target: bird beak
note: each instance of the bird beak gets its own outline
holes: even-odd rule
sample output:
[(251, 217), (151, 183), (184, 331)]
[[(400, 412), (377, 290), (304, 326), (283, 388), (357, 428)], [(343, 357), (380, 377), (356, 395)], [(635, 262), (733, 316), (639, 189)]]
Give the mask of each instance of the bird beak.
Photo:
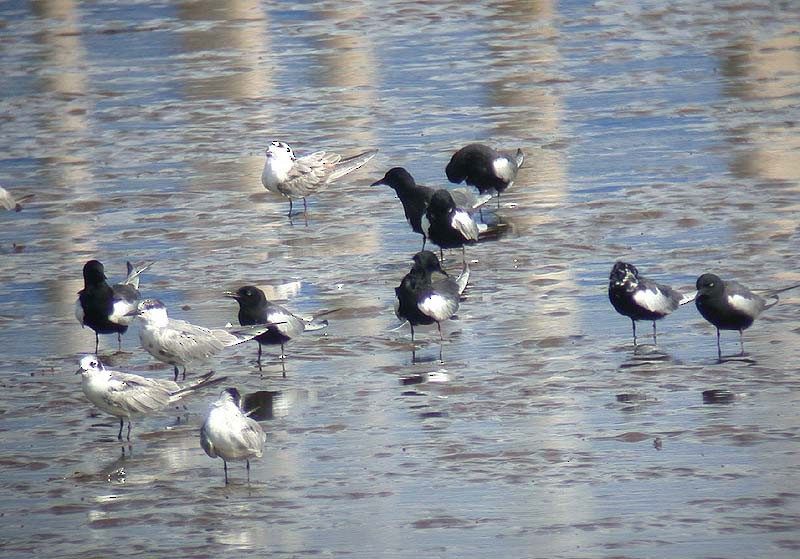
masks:
[(126, 313), (125, 314), (124, 316), (138, 316), (141, 314), (139, 310), (137, 308)]
[(84, 372), (83, 368), (81, 368), (79, 367), (77, 371), (76, 370), (75, 374), (82, 374), (80, 373)]
[(370, 186), (375, 186), (385, 184), (383, 180), (384, 179), (381, 179), (377, 181), (372, 183)]
[(222, 294), (226, 297), (238, 300), (240, 297), (234, 292), (225, 292)]

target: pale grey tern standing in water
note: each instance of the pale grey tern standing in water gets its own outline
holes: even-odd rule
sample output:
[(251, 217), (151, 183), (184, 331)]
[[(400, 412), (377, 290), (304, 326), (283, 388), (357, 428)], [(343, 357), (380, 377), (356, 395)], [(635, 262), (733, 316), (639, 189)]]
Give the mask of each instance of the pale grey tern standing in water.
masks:
[(266, 158), (261, 178), (263, 186), (269, 191), (278, 193), (289, 199), (290, 205), (288, 217), (292, 217), (292, 198), (303, 198), (304, 210), (307, 212), (306, 197), (318, 191), (333, 181), (359, 168), (375, 156), (379, 150), (374, 149), (345, 158), (338, 154), (321, 151), (298, 157), (289, 145), (283, 142), (273, 141), (267, 148), (265, 154)]
[(248, 483), (250, 479), (250, 458), (260, 458), (263, 454), (266, 441), (266, 436), (260, 424), (242, 411), (242, 398), (237, 388), (228, 388), (223, 390), (219, 398), (211, 406), (200, 432), (200, 440), (201, 446), (208, 456), (212, 458), (220, 457), (223, 461), (224, 467), (225, 484), (228, 485), (227, 465), (229, 461), (246, 461)]
[(672, 313), (680, 306), (693, 300), (694, 294), (686, 296), (671, 287), (646, 278), (640, 274), (636, 266), (619, 260), (613, 266), (609, 276), (608, 294), (610, 302), (617, 312), (630, 318), (632, 323), (634, 346), (637, 346), (636, 321), (643, 320), (652, 321), (653, 333), (653, 343), (657, 344), (656, 322)]
[(115, 371), (105, 368), (96, 355), (88, 355), (81, 358), (78, 371), (82, 376), (82, 390), (89, 401), (105, 412), (119, 418), (120, 424), (118, 439), (122, 439), (124, 419), (128, 418), (127, 440), (130, 440), (131, 428), (131, 416), (142, 415), (163, 409), (197, 390), (215, 385), (227, 380), (227, 377), (211, 378), (213, 372), (208, 373), (189, 386), (182, 387), (173, 381), (149, 378), (134, 374)]
[(142, 347), (155, 358), (174, 367), (175, 381), (178, 377), (179, 367), (183, 368), (183, 378), (185, 378), (187, 366), (195, 362), (203, 361), (221, 351), (222, 349), (248, 341), (265, 332), (267, 328), (261, 327), (235, 330), (211, 329), (195, 325), (183, 320), (175, 320), (168, 317), (166, 306), (161, 301), (154, 299), (145, 299), (139, 303), (137, 310), (132, 312), (140, 319), (139, 337)]
[(89, 260), (83, 267), (84, 288), (78, 292), (78, 298), (75, 304), (75, 315), (81, 326), (88, 326), (95, 331), (96, 341), (95, 354), (99, 350), (99, 334), (117, 334), (119, 351), (121, 348), (121, 337), (127, 330), (133, 318), (130, 313), (136, 310), (140, 295), (138, 290), (140, 274), (148, 269), (154, 262), (148, 262), (135, 265), (127, 263), (127, 277), (122, 282), (112, 285), (108, 284), (103, 264), (96, 260)]
[(454, 153), (445, 170), (449, 182), (460, 183), (464, 181), (469, 185), (475, 186), (481, 194), (490, 191), (496, 191), (498, 197), (497, 202), (499, 207), (499, 198), (501, 193), (513, 184), (518, 172), (524, 161), (524, 154), (520, 148), (513, 154), (503, 151), (498, 151), (486, 145), (478, 143), (473, 143), (465, 146)]
[(281, 346), (280, 360), (284, 377), (286, 377), (284, 344), (308, 330), (318, 330), (328, 326), (327, 320), (315, 324), (313, 319), (309, 321), (297, 316), (281, 306), (269, 301), (262, 290), (254, 286), (242, 286), (235, 292), (224, 292), (225, 296), (236, 300), (239, 305), (238, 319), (241, 326), (258, 325), (267, 325), (266, 331), (253, 338), (259, 343), (257, 363), (261, 371), (262, 344)]
[(722, 361), (722, 355), (720, 341), (720, 330), (739, 330), (741, 356), (744, 356), (743, 331), (751, 326), (755, 320), (765, 310), (770, 308), (779, 302), (779, 294), (786, 291), (800, 287), (800, 284), (782, 288), (772, 289), (755, 292), (735, 281), (725, 280), (714, 274), (708, 273), (699, 276), (696, 282), (697, 294), (695, 300), (696, 307), (702, 316), (716, 328), (717, 337), (718, 359)]

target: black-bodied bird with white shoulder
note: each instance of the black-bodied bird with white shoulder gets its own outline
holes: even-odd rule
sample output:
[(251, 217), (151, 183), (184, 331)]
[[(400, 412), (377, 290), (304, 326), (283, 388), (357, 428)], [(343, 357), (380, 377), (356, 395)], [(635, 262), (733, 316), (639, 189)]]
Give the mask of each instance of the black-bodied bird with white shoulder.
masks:
[(286, 377), (285, 362), (285, 344), (307, 330), (318, 330), (326, 327), (329, 323), (325, 320), (317, 322), (313, 319), (307, 320), (296, 315), (285, 308), (268, 300), (264, 292), (256, 286), (248, 285), (239, 288), (234, 292), (225, 292), (224, 295), (237, 301), (239, 305), (238, 319), (241, 326), (258, 325), (266, 325), (266, 331), (254, 338), (259, 343), (257, 359), (259, 370), (262, 370), (261, 360), (262, 352), (262, 345), (280, 345), (281, 351), (279, 358), (281, 363), (283, 376)]
[(481, 194), (494, 191), (498, 197), (497, 202), (499, 207), (499, 200), (500, 194), (512, 185), (524, 161), (524, 153), (518, 148), (514, 154), (504, 151), (499, 151), (487, 145), (479, 143), (470, 143), (455, 152), (447, 165), (445, 171), (449, 181), (455, 183), (460, 183), (465, 181), (467, 185), (475, 186)]
[(740, 355), (744, 356), (743, 331), (751, 326), (764, 310), (771, 308), (779, 302), (779, 294), (789, 290), (799, 288), (800, 284), (782, 288), (754, 291), (736, 281), (728, 280), (722, 280), (718, 275), (711, 273), (706, 273), (699, 276), (696, 283), (697, 293), (695, 301), (696, 306), (701, 315), (716, 328), (717, 339), (718, 359), (722, 361), (722, 355), (720, 339), (720, 330), (738, 330), (740, 341)]
[(657, 344), (656, 322), (669, 315), (681, 305), (690, 302), (693, 298), (693, 294), (686, 296), (669, 286), (647, 278), (641, 275), (637, 267), (627, 262), (617, 261), (612, 268), (609, 278), (608, 291), (609, 300), (616, 311), (621, 314), (630, 318), (632, 324), (634, 346), (637, 346), (636, 321), (645, 320), (652, 321), (653, 329), (653, 343)]
[(127, 262), (127, 277), (120, 283), (109, 285), (103, 264), (99, 261), (94, 259), (86, 262), (83, 267), (84, 288), (78, 292), (78, 298), (75, 304), (75, 317), (82, 326), (89, 326), (95, 333), (96, 340), (95, 353), (99, 352), (99, 334), (117, 334), (119, 351), (121, 352), (122, 336), (127, 330), (133, 318), (130, 313), (136, 310), (140, 295), (138, 288), (140, 274), (150, 268), (153, 262), (145, 262), (134, 265)]
[[(371, 186), (386, 185), (393, 189), (403, 206), (405, 216), (413, 231), (423, 236), (422, 251), (425, 247), (427, 238), (422, 228), (422, 220), (436, 189), (416, 183), (414, 178), (404, 167), (393, 167), (387, 171), (382, 179), (373, 182)], [(464, 208), (471, 211), (477, 209), (491, 199), (491, 195), (485, 194), (477, 195), (471, 190), (463, 187), (449, 190), (457, 207)]]

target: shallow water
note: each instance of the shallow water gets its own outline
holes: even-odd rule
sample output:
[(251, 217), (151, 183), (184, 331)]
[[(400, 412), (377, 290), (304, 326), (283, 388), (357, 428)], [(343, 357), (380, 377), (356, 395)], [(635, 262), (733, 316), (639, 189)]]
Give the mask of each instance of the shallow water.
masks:
[[(604, 293), (613, 260), (627, 258), (650, 276), (686, 290), (706, 270), (764, 289), (798, 282), (800, 18), (790, 3), (547, 3), (309, 3), (291, 6), (257, 2), (113, 3), (4, 3), (0, 10), (0, 184), (16, 195), (35, 194), (20, 213), (0, 213), (0, 383), (0, 506), (2, 555), (204, 557), (250, 552), (271, 556), (442, 557), (794, 557), (800, 548), (800, 378), (799, 294), (790, 292), (745, 334), (746, 359), (717, 361), (713, 330), (689, 304), (659, 324), (659, 347), (633, 351), (629, 320), (613, 312)], [(222, 464), (204, 456), (198, 430), (213, 393), (186, 400), (180, 408), (135, 420), (131, 446), (116, 442), (117, 420), (96, 413), (84, 398), (75, 371), (79, 357), (93, 349), (94, 333), (77, 325), (72, 312), (84, 261), (102, 259), (111, 278), (120, 279), (127, 260), (158, 260), (142, 278), (142, 293), (162, 299), (174, 317), (216, 327), (236, 319), (236, 304), (220, 295), (245, 283), (270, 286), (286, 306), (305, 315), (334, 309), (327, 331), (310, 333), (287, 345), (286, 379), (271, 347), (259, 374), (253, 345), (238, 346), (207, 364), (243, 392), (275, 391), (265, 456), (253, 463), (249, 485), (242, 464), (231, 464), (232, 485), (223, 486)], [(526, 151), (526, 165), (491, 217), (508, 225), (504, 238), (467, 248), (473, 277), (457, 319), (444, 323), (443, 363), (435, 328), (420, 328), (415, 364), (407, 328), (395, 329), (393, 293), (419, 245), (390, 189), (367, 186), (392, 166), (403, 165), (422, 183), (441, 184), (450, 153), (471, 140)], [(286, 140), (298, 151), (381, 149), (374, 161), (310, 200), (307, 218), (286, 219), (287, 203), (260, 187), (263, 148), (272, 139)], [(100, 357), (115, 368), (168, 378), (172, 372), (141, 351), (132, 327), (118, 355), (114, 336), (102, 337)], [(713, 388), (734, 393), (730, 403), (704, 403), (702, 392)], [(723, 353), (738, 352), (736, 332), (723, 334)], [(457, 273), (460, 259), (456, 251), (445, 265)]]

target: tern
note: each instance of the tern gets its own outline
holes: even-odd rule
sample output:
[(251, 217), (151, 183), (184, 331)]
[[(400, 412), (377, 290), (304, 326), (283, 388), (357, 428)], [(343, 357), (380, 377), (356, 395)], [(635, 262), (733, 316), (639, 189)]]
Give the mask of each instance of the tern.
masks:
[(374, 149), (352, 156), (344, 158), (340, 155), (323, 151), (318, 151), (297, 158), (292, 148), (284, 142), (274, 141), (267, 147), (265, 154), (266, 158), (261, 178), (263, 186), (269, 191), (278, 193), (289, 199), (290, 204), (288, 217), (292, 217), (292, 199), (303, 198), (304, 212), (307, 211), (306, 197), (318, 191), (330, 183), (361, 167), (376, 155), (378, 150)]
[(701, 315), (716, 328), (717, 338), (718, 359), (722, 359), (720, 340), (720, 330), (739, 330), (741, 356), (744, 355), (743, 331), (751, 326), (755, 320), (765, 310), (779, 303), (779, 294), (786, 291), (800, 287), (800, 284), (787, 287), (756, 292), (735, 281), (723, 280), (717, 275), (710, 273), (705, 273), (696, 280), (697, 295), (695, 301), (696, 306)]
[(503, 151), (498, 151), (486, 145), (478, 143), (473, 143), (465, 146), (454, 153), (445, 170), (449, 181), (455, 183), (465, 182), (477, 188), (481, 194), (492, 191), (497, 192), (499, 206), (499, 198), (501, 193), (513, 184), (518, 172), (524, 161), (524, 154), (520, 148), (513, 154)]
[(253, 338), (259, 343), (257, 362), (261, 371), (262, 345), (281, 345), (280, 359), (284, 378), (286, 376), (285, 367), (285, 343), (298, 336), (308, 329), (315, 330), (327, 327), (327, 320), (316, 324), (299, 317), (283, 307), (267, 300), (263, 291), (257, 287), (249, 285), (241, 287), (234, 292), (225, 292), (224, 295), (237, 301), (239, 305), (238, 319), (241, 326), (260, 325), (267, 325), (266, 331)]
[(96, 341), (95, 354), (99, 347), (99, 334), (117, 334), (119, 350), (121, 350), (121, 337), (127, 330), (132, 320), (130, 313), (136, 309), (140, 295), (138, 290), (139, 275), (150, 267), (154, 262), (141, 263), (135, 266), (127, 262), (127, 277), (122, 282), (112, 285), (108, 284), (103, 264), (97, 260), (89, 260), (83, 267), (84, 288), (78, 292), (78, 298), (75, 304), (75, 315), (81, 326), (88, 326), (95, 331)]
[(208, 373), (189, 386), (182, 387), (173, 381), (149, 378), (134, 374), (106, 369), (96, 355), (87, 355), (81, 358), (78, 373), (82, 375), (82, 390), (89, 401), (105, 412), (119, 418), (120, 424), (118, 439), (122, 440), (124, 418), (128, 418), (127, 440), (130, 440), (131, 428), (131, 416), (142, 415), (163, 409), (195, 391), (212, 386), (227, 380), (227, 377), (211, 378), (213, 372)]
[(224, 468), (225, 484), (228, 485), (227, 462), (232, 461), (246, 461), (248, 483), (250, 479), (250, 458), (260, 458), (263, 454), (266, 441), (266, 436), (260, 424), (241, 411), (242, 398), (237, 388), (228, 388), (223, 390), (218, 399), (211, 406), (200, 432), (200, 440), (201, 446), (207, 455), (212, 458), (220, 457), (223, 461)]
[(681, 305), (692, 301), (694, 294), (686, 297), (678, 291), (664, 284), (656, 282), (642, 276), (636, 266), (619, 260), (613, 266), (609, 277), (608, 296), (613, 308), (619, 313), (631, 319), (634, 345), (637, 346), (636, 321), (643, 320), (652, 321), (653, 331), (653, 343), (657, 344), (656, 322), (669, 315)]
[(174, 367), (174, 380), (178, 379), (179, 367), (183, 368), (183, 378), (185, 378), (187, 366), (197, 361), (203, 361), (224, 349), (250, 340), (266, 331), (264, 327), (235, 330), (211, 329), (192, 324), (186, 321), (168, 318), (166, 306), (158, 299), (145, 299), (140, 302), (136, 310), (131, 313), (140, 319), (139, 337), (142, 347), (155, 358)]

